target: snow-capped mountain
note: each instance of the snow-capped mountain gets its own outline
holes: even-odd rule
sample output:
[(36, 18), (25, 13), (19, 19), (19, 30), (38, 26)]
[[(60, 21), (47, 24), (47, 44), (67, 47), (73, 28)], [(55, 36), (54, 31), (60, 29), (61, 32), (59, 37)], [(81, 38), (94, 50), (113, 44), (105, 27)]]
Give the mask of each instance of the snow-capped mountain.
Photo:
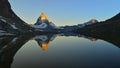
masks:
[(80, 28), (86, 27), (87, 25), (91, 25), (98, 22), (96, 19), (91, 19), (91, 20), (82, 24), (75, 25), (69, 26), (63, 26), (59, 28), (62, 28), (62, 31), (66, 32), (70, 32), (76, 30)]
[(41, 13), (41, 14), (37, 21), (33, 26), (34, 28), (42, 30), (43, 29), (44, 30), (48, 30), (56, 28), (55, 24), (54, 24), (48, 20), (45, 14), (43, 13)]
[(91, 19), (90, 21), (84, 23), (85, 25), (89, 25), (99, 22), (95, 19)]

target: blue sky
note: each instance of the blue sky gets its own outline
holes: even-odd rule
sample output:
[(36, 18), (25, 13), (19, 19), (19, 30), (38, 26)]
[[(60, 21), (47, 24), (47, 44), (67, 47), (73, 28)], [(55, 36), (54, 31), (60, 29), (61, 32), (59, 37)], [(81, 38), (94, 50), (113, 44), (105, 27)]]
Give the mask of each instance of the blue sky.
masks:
[(110, 18), (120, 12), (120, 0), (9, 0), (10, 4), (11, 2), (12, 8), (17, 15), (26, 22), (30, 24), (34, 24), (39, 16), (40, 16), (41, 12), (43, 12), (47, 15), (48, 19), (54, 23), (59, 26), (60, 25), (69, 25), (80, 24), (89, 20), (92, 18), (94, 18), (100, 21), (103, 21), (109, 18)]

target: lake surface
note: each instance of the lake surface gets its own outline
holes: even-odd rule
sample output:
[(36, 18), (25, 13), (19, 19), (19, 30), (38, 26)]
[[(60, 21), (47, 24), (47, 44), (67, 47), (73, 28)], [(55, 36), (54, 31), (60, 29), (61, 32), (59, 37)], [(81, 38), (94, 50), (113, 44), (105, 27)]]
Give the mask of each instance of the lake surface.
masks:
[[(103, 40), (97, 39), (90, 37), (81, 36), (77, 35), (78, 36), (73, 35), (71, 36), (60, 34), (56, 34), (58, 35), (41, 35), (25, 39), (24, 40), (24, 37), (17, 38), (19, 37), (11, 38), (11, 42), (9, 44), (10, 48), (5, 47), (1, 49), (0, 54), (4, 57), (3, 60), (8, 59), (6, 62), (8, 66), (6, 67), (15, 68), (120, 68), (120, 48), (117, 46)], [(1, 67), (5, 68), (4, 64), (1, 58)], [(0, 39), (3, 40), (3, 38)], [(8, 41), (10, 39), (9, 37)], [(4, 42), (0, 43), (3, 44), (3, 43)], [(10, 61), (10, 62), (8, 61), (9, 59)]]

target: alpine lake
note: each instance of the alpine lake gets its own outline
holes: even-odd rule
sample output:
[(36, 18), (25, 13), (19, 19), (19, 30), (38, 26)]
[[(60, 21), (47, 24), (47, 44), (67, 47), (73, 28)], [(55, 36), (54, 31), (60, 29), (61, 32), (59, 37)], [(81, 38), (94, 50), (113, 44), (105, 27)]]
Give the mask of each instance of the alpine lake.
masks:
[(0, 37), (0, 68), (120, 68), (120, 47), (119, 49), (120, 44), (118, 42), (120, 42), (120, 40), (112, 39), (116, 41), (116, 42), (109, 42), (113, 40), (110, 40), (108, 41), (91, 37), (88, 37), (83, 35), (72, 33), (70, 33), (66, 34), (63, 33), (59, 34), (55, 34), (39, 35), (32, 37), (27, 36), (11, 37)]

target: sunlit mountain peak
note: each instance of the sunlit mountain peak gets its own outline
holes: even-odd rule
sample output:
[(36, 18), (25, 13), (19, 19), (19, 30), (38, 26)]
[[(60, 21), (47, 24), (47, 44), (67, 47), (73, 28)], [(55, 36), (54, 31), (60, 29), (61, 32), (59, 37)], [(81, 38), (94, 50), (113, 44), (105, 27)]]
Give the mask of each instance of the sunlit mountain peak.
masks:
[(95, 19), (93, 18), (89, 21), (91, 21), (91, 23), (99, 22)]
[(39, 18), (39, 19), (43, 20), (47, 20), (47, 18), (44, 12), (42, 12)]

